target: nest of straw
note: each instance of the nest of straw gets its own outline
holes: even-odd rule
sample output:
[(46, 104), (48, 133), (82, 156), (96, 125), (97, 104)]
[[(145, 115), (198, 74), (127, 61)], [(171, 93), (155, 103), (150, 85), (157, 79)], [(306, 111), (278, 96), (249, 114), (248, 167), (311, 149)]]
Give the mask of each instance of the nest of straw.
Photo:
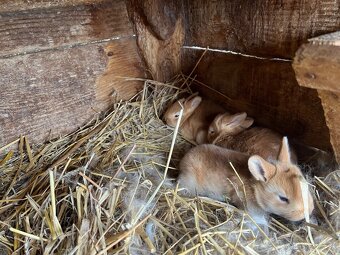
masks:
[[(176, 86), (179, 80), (164, 84), (147, 80), (143, 89), (132, 101), (116, 103), (111, 111), (71, 134), (38, 146), (31, 146), (25, 136), (0, 149), (3, 154), (0, 164), (0, 227), (0, 254), (104, 254), (284, 254), (336, 254), (339, 250), (339, 217), (340, 171), (335, 171), (324, 178), (312, 177), (316, 204), (316, 212), (311, 222), (295, 225), (272, 217), (268, 232), (250, 227), (251, 220), (245, 212), (236, 208), (229, 204), (202, 197), (190, 198), (181, 195), (175, 181), (178, 163), (185, 152), (191, 145), (180, 136), (177, 131), (168, 127), (161, 121), (160, 117), (164, 110), (174, 99), (187, 91)], [(18, 142), (18, 151), (9, 151), (10, 145)]]

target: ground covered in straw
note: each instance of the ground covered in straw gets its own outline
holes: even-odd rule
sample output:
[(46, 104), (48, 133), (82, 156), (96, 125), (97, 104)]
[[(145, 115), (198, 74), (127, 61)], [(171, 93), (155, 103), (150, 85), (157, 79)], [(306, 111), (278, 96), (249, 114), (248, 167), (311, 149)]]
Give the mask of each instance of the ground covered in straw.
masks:
[(324, 178), (311, 178), (315, 193), (316, 209), (310, 223), (293, 224), (272, 217), (269, 232), (254, 229), (247, 214), (229, 204), (202, 197), (188, 198), (182, 196), (176, 185), (175, 178), (178, 173), (176, 168), (179, 161), (191, 144), (181, 138), (174, 129), (168, 127), (161, 121), (160, 117), (167, 105), (184, 92), (173, 85), (177, 83), (163, 84), (147, 80), (143, 90), (132, 101), (116, 103), (110, 112), (74, 133), (39, 146), (31, 147), (24, 136), (14, 142), (19, 144), (17, 151), (10, 151), (10, 146), (1, 147), (0, 170), (0, 254), (55, 254), (257, 254), (339, 254), (339, 235), (340, 215), (339, 206), (340, 184), (340, 171), (335, 171)]

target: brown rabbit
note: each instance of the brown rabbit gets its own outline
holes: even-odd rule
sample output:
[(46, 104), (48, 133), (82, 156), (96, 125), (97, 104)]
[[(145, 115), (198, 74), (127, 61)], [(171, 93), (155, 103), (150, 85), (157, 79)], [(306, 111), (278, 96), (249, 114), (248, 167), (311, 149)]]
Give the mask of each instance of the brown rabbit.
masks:
[[(199, 195), (211, 197), (220, 200), (224, 200), (224, 196), (227, 196), (235, 206), (246, 208), (255, 221), (260, 224), (266, 224), (267, 215), (271, 213), (281, 216), (292, 221), (298, 221), (304, 219), (304, 206), (300, 184), (300, 179), (304, 178), (299, 167), (292, 163), (290, 157), (290, 152), (287, 138), (283, 137), (278, 159), (275, 163), (271, 163), (257, 155), (249, 156), (243, 153), (230, 150), (211, 144), (200, 145), (193, 148), (184, 156), (180, 163), (180, 174), (178, 178), (180, 187), (186, 188), (189, 195)], [(310, 214), (314, 208), (313, 199), (310, 193), (308, 195), (308, 208)], [(238, 177), (229, 162), (232, 163), (239, 175)]]
[(183, 114), (180, 125), (180, 132), (184, 138), (197, 143), (197, 144), (201, 144), (207, 142), (207, 132), (209, 125), (217, 114), (224, 112), (226, 111), (223, 108), (211, 101), (207, 100), (202, 100), (202, 97), (198, 96), (195, 94), (187, 98), (180, 99), (170, 106), (167, 110), (164, 115), (164, 119), (167, 125), (173, 127), (176, 125), (181, 107), (183, 107)]
[[(261, 127), (250, 127), (254, 121), (252, 118), (247, 117), (247, 113), (239, 113), (234, 115), (226, 114), (219, 114), (210, 125), (208, 131), (208, 142), (215, 144), (222, 147), (246, 153), (249, 155), (258, 155), (267, 160), (276, 160), (281, 146), (282, 135), (272, 130)], [(295, 153), (292, 150), (291, 155), (292, 162), (297, 162)]]

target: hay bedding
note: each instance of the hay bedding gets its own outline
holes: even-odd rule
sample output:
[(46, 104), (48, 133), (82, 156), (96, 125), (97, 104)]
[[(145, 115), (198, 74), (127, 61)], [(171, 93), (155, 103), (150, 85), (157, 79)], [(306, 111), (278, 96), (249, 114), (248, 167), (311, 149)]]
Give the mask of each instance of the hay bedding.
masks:
[[(23, 136), (18, 140), (19, 148), (16, 152), (7, 151), (0, 162), (1, 195), (0, 208), (0, 254), (54, 254), (249, 254), (335, 254), (339, 252), (339, 217), (340, 171), (334, 171), (325, 178), (316, 178), (312, 180), (316, 188), (317, 209), (308, 234), (306, 223), (296, 225), (273, 218), (267, 234), (261, 230), (255, 231), (247, 214), (229, 204), (202, 197), (190, 198), (183, 196), (176, 186), (175, 179), (179, 160), (191, 145), (159, 119), (167, 104), (186, 91), (174, 87), (175, 83), (182, 82), (180, 77), (171, 84), (163, 84), (146, 80), (143, 91), (137, 95), (137, 100), (117, 103), (111, 112), (74, 133), (42, 145), (31, 148), (27, 139)], [(176, 138), (173, 150), (170, 144)], [(166, 171), (168, 178), (163, 178)], [(6, 151), (6, 145), (1, 151)]]

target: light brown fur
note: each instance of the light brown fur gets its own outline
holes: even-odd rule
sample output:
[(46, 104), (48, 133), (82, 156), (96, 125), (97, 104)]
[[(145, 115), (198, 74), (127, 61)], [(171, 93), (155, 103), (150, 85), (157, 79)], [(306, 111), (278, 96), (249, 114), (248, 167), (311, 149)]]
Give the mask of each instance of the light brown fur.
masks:
[(177, 101), (168, 108), (164, 115), (165, 120), (167, 125), (173, 127), (176, 125), (179, 113), (181, 109), (181, 104), (183, 107), (183, 114), (180, 125), (180, 132), (185, 139), (195, 142), (198, 144), (202, 144), (207, 142), (207, 131), (210, 124), (216, 115), (220, 113), (225, 112), (223, 108), (211, 101), (204, 99), (195, 95), (190, 97), (181, 99)]
[[(304, 208), (299, 180), (303, 178), (302, 174), (299, 168), (291, 162), (287, 139), (283, 138), (282, 144), (277, 163), (271, 163), (256, 155), (251, 157), (243, 153), (234, 151), (210, 144), (200, 145), (191, 149), (183, 158), (180, 163), (180, 174), (178, 180), (181, 187), (186, 188), (190, 195), (199, 195), (211, 197), (219, 200), (223, 200), (226, 195), (237, 207), (246, 207), (253, 218), (260, 224), (266, 224), (265, 216), (270, 213), (278, 215), (292, 221), (298, 221), (304, 219)], [(309, 214), (313, 211), (314, 206), (311, 194), (309, 192)], [(228, 162), (233, 164), (239, 175), (243, 182), (241, 182)], [(288, 198), (288, 202), (279, 197)], [(245, 188), (245, 195), (243, 191)]]
[[(247, 117), (246, 113), (240, 113), (233, 115), (227, 115), (221, 114), (215, 117), (208, 130), (208, 142), (212, 143), (225, 148), (231, 149), (245, 153), (249, 155), (258, 155), (267, 160), (276, 160), (280, 149), (282, 139), (282, 135), (272, 130), (261, 127), (250, 127), (253, 122), (252, 118)], [(293, 162), (297, 161), (295, 153), (292, 150), (291, 157)]]

